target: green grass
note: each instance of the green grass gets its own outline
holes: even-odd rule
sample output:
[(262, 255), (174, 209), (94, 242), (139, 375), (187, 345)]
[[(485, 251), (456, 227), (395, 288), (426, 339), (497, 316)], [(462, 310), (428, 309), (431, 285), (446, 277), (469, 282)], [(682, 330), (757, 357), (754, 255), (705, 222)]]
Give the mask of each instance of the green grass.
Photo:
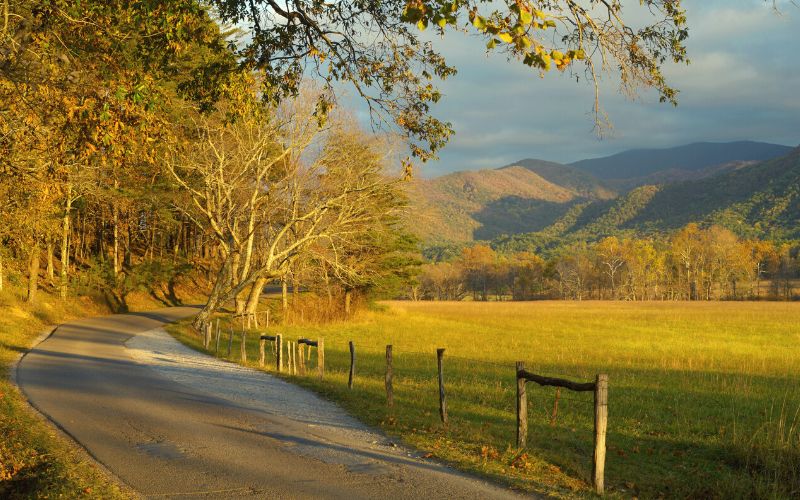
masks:
[[(389, 302), (381, 311), (366, 312), (354, 321), (314, 327), (292, 326), (273, 328), (289, 339), (324, 336), (326, 347), (326, 377), (322, 382), (311, 376), (290, 378), (336, 401), (364, 421), (465, 470), (477, 472), (517, 488), (561, 496), (590, 495), (592, 436), (592, 394), (562, 391), (556, 422), (551, 425), (555, 389), (529, 384), (529, 435), (527, 451), (515, 451), (515, 404), (514, 361), (523, 360), (531, 372), (589, 382), (597, 372), (609, 374), (609, 419), (606, 482), (612, 496), (723, 498), (780, 498), (800, 495), (800, 434), (797, 429), (800, 400), (800, 303), (622, 303), (618, 302), (452, 303)], [(451, 424), (445, 427), (438, 422), (435, 348), (445, 347), (445, 376)], [(383, 383), (385, 344), (394, 344), (395, 409), (386, 409)], [(357, 354), (356, 387), (351, 391), (346, 388), (348, 361), (347, 340), (354, 340)], [(200, 340), (179, 325), (172, 332), (197, 348)], [(257, 360), (256, 335), (249, 335), (248, 358)], [(238, 337), (232, 355), (238, 360)]]

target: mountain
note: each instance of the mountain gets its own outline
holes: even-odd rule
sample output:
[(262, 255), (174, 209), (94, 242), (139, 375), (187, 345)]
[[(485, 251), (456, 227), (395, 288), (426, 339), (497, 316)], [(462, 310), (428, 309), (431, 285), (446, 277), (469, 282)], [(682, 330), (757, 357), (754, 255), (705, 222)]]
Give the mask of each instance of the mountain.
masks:
[(666, 149), (636, 149), (605, 157), (578, 161), (568, 165), (592, 175), (614, 188), (623, 190), (642, 185), (704, 178), (717, 173), (721, 169), (736, 169), (751, 163), (774, 159), (790, 153), (792, 148), (787, 146), (750, 141), (723, 143), (700, 142)]
[(497, 240), (496, 244), (509, 250), (532, 250), (545, 251), (565, 243), (595, 240), (607, 235), (646, 234), (670, 232), (691, 222), (722, 225), (744, 237), (780, 239), (800, 239), (800, 146), (783, 157), (730, 170), (724, 170), (704, 179), (654, 186), (641, 186), (614, 200), (598, 201), (576, 206), (553, 224), (537, 232), (507, 236)]
[[(537, 159), (526, 159), (495, 169), (454, 173), (437, 178), (412, 181), (409, 191), (412, 206), (411, 223), (420, 237), (428, 243), (463, 242), (493, 239), (510, 234), (509, 240), (536, 240), (535, 248), (553, 247), (563, 238), (593, 239), (596, 235), (668, 231), (692, 221), (724, 224), (744, 235), (795, 235), (797, 222), (790, 217), (797, 214), (795, 192), (799, 186), (796, 161), (798, 151), (786, 146), (752, 142), (738, 142), (729, 144), (700, 143), (662, 150), (635, 150), (608, 157), (566, 165)], [(752, 158), (779, 154), (780, 158), (761, 161)], [(607, 177), (598, 179), (598, 171)]]
[(583, 170), (559, 163), (536, 159), (524, 159), (502, 168), (507, 168), (519, 166), (531, 171), (552, 183), (572, 190), (587, 198), (609, 199), (615, 197), (616, 193), (593, 175)]
[[(602, 186), (589, 174), (553, 163), (525, 160), (519, 164), (488, 170), (458, 172), (432, 179), (417, 179), (410, 184), (408, 192), (413, 209), (410, 214), (412, 228), (426, 241), (469, 241), (477, 239), (490, 239), (502, 234), (537, 231), (551, 224), (565, 213), (576, 203), (614, 197), (615, 193)], [(558, 172), (563, 167), (566, 171)]]

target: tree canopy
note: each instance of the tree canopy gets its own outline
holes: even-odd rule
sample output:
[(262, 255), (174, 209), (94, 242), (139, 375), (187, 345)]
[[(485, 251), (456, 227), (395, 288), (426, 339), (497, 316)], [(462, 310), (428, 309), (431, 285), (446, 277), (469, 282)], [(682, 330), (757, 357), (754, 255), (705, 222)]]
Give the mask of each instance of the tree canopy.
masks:
[[(393, 123), (409, 137), (412, 154), (423, 160), (433, 157), (453, 132), (451, 125), (430, 116), (431, 106), (442, 97), (435, 85), (437, 79), (445, 79), (456, 72), (422, 33), (429, 28), (439, 34), (459, 30), (485, 39), (487, 51), (500, 52), (537, 72), (571, 70), (577, 76), (584, 72), (595, 85), (595, 111), (600, 117), (598, 78), (604, 71), (618, 74), (624, 92), (633, 93), (640, 87), (654, 87), (663, 101), (676, 102), (677, 91), (667, 83), (662, 72), (663, 63), (686, 61), (687, 22), (680, 0), (643, 0), (637, 4), (618, 0), (507, 0), (499, 2), (480, 0), (411, 0), (323, 2), (319, 0), (211, 0), (222, 21), (251, 27), (251, 35), (237, 52), (243, 64), (265, 71), (266, 94), (276, 99), (297, 92), (303, 78), (311, 75), (331, 85), (337, 81), (349, 82), (367, 103), (376, 123)], [(634, 20), (643, 10), (647, 14), (642, 25)], [(324, 112), (330, 103), (322, 100), (319, 111)]]

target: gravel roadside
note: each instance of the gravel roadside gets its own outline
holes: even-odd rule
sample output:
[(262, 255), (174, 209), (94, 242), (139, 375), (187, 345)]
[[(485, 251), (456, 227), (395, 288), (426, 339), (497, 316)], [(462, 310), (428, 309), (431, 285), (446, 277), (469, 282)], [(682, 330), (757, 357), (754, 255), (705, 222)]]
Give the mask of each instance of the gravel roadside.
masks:
[(202, 354), (180, 343), (160, 327), (134, 336), (126, 342), (127, 351), (134, 360), (154, 370), (163, 377), (213, 397), (229, 401), (239, 407), (266, 414), (292, 431), (286, 433), (305, 435), (308, 439), (291, 439), (287, 446), (293, 452), (328, 463), (344, 465), (348, 471), (373, 475), (392, 475), (398, 466), (407, 467), (412, 464), (436, 471), (475, 485), (477, 497), (518, 497), (514, 493), (461, 473), (441, 464), (421, 457), (421, 453), (396, 444), (381, 433), (359, 422), (334, 403), (323, 399), (308, 390), (291, 384), (264, 372), (244, 367)]

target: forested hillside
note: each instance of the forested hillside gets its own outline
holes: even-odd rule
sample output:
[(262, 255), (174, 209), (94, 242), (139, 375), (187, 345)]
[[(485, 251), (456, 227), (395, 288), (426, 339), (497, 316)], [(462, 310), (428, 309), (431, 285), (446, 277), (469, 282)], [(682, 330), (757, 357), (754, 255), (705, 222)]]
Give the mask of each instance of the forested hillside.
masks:
[[(719, 144), (699, 144), (668, 150), (643, 150), (571, 165), (528, 159), (500, 169), (453, 173), (439, 178), (417, 182), (412, 195), (415, 216), (426, 222), (417, 232), (428, 244), (463, 243), (475, 240), (498, 240), (498, 245), (533, 250), (550, 249), (574, 241), (586, 241), (612, 234), (650, 234), (668, 232), (691, 222), (722, 225), (745, 237), (784, 239), (798, 238), (797, 216), (798, 152), (787, 147), (748, 142), (731, 144), (732, 151), (724, 152)], [(614, 158), (620, 159), (622, 167), (608, 171), (632, 177), (601, 180), (585, 170), (602, 170)], [(763, 162), (747, 159), (758, 155), (770, 156), (779, 152), (789, 152), (784, 156)], [(653, 163), (648, 163), (644, 155), (654, 153)], [(680, 169), (661, 167), (682, 164)]]
[(421, 179), (413, 181), (409, 191), (413, 208), (411, 215), (420, 238), (431, 241), (469, 241), (473, 239), (490, 239), (506, 232), (537, 231), (556, 220), (572, 203), (582, 198), (582, 194), (575, 190), (551, 182), (534, 172), (522, 167), (508, 167), (503, 169), (460, 172), (429, 180)]
[(617, 199), (577, 205), (554, 223), (540, 231), (523, 234), (509, 235), (496, 239), (495, 246), (508, 249), (544, 252), (578, 241), (594, 241), (609, 235), (651, 235), (666, 234), (692, 222), (724, 227), (743, 237), (782, 241), (800, 239), (800, 147), (785, 157), (753, 165), (704, 179), (657, 186), (642, 186)]
[(716, 169), (726, 166), (734, 166), (742, 163), (763, 161), (783, 156), (791, 151), (792, 147), (751, 141), (741, 141), (726, 143), (695, 143), (666, 149), (640, 149), (627, 151), (606, 157), (582, 160), (569, 165), (605, 181), (614, 186), (633, 187), (644, 184), (670, 182), (703, 177), (715, 173)]

